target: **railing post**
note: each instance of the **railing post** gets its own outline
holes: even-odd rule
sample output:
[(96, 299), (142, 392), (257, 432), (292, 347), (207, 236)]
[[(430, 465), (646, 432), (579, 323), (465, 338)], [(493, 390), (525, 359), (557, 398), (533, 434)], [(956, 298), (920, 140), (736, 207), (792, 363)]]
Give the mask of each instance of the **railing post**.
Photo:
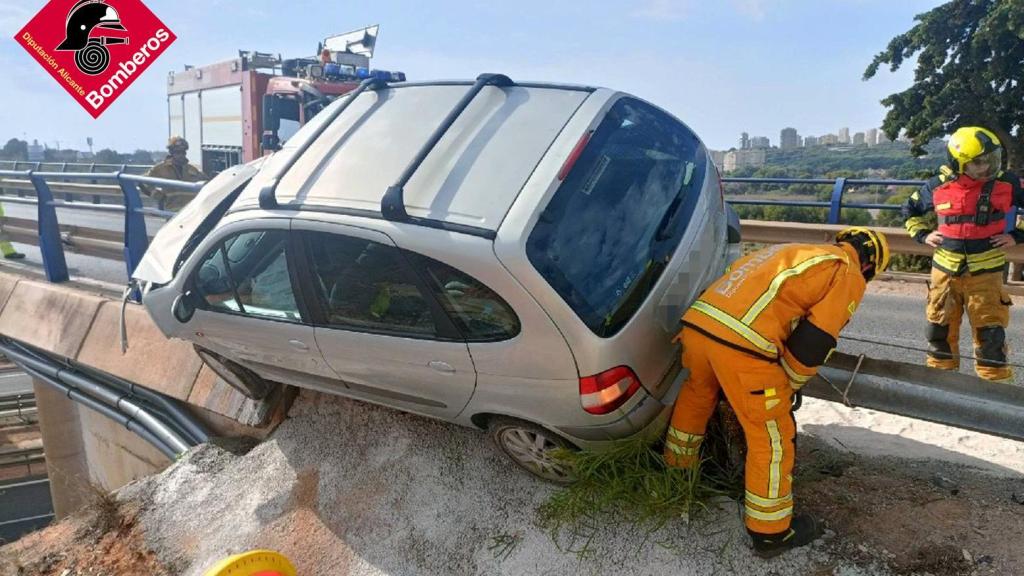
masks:
[[(75, 197), (73, 193), (65, 192), (64, 197), (65, 201), (71, 202), (75, 201)], [(63, 162), (61, 166), (61, 172), (68, 172), (68, 162)]]
[[(93, 193), (92, 202), (94, 204), (101, 204), (102, 202), (101, 196)], [(96, 166), (95, 161), (89, 165), (89, 172), (94, 174)], [(89, 182), (92, 184), (97, 184), (97, 181), (94, 179)]]
[(839, 224), (842, 205), (842, 199), (846, 183), (846, 178), (840, 177), (836, 179), (832, 192), (829, 213), (827, 224)]
[(117, 173), (117, 180), (124, 197), (125, 210), (124, 249), (125, 260), (129, 279), (148, 248), (148, 238), (143, 207), (138, 187), (134, 182), (123, 179), (122, 171)]
[(69, 276), (52, 193), (48, 185), (44, 179), (36, 175), (30, 170), (27, 174), (35, 189), (37, 198), (39, 247), (42, 257), (44, 268), (48, 281), (55, 283), (67, 281)]

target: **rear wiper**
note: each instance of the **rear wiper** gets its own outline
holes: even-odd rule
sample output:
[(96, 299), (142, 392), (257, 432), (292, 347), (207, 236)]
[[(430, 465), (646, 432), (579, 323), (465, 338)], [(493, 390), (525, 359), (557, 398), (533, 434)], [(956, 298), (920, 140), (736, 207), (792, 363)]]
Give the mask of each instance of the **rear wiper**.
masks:
[(695, 166), (692, 162), (688, 162), (683, 180), (676, 194), (659, 223), (652, 240), (652, 244), (666, 240), (673, 236), (670, 234), (666, 234), (666, 232), (674, 221), (674, 218), (682, 202), (684, 192), (689, 186)]

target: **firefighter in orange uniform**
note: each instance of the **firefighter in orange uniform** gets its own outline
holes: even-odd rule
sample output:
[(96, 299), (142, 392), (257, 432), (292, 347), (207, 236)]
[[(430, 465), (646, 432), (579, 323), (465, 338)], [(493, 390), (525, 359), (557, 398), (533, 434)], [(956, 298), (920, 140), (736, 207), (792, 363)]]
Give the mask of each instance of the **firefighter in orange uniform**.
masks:
[[(1024, 230), (1017, 224), (1007, 233), (1007, 220), (1012, 206), (1024, 207), (1024, 193), (1018, 176), (1001, 170), (1002, 146), (995, 133), (980, 127), (965, 127), (954, 131), (947, 145), (948, 164), (940, 177), (931, 181), (910, 197), (903, 207), (906, 229), (917, 241), (934, 247), (927, 310), (929, 351), (926, 365), (953, 371), (959, 369), (959, 338), (961, 322), (965, 309), (973, 329), (976, 363), (975, 370), (979, 377), (994, 381), (1008, 382), (1012, 380), (1012, 369), (1008, 366), (1005, 329), (1008, 324), (1010, 299), (1003, 285), (1003, 271), (1006, 265), (1005, 248), (1024, 242)], [(925, 216), (932, 211), (937, 215), (938, 229), (933, 231)]]
[(722, 390), (742, 425), (747, 445), (745, 472), (745, 522), (757, 554), (766, 558), (811, 542), (821, 534), (820, 524), (808, 514), (793, 515), (792, 478), (796, 429), (792, 413), (793, 393), (811, 378), (836, 346), (837, 337), (862, 300), (867, 282), (887, 268), (890, 252), (884, 235), (865, 228), (854, 227), (839, 232), (834, 245), (780, 244), (761, 250), (736, 261), (727, 274), (712, 284), (682, 317), (684, 327), (675, 340), (683, 342), (682, 365), (691, 372), (676, 401), (663, 452), (668, 466), (685, 467), (698, 466), (700, 443)]

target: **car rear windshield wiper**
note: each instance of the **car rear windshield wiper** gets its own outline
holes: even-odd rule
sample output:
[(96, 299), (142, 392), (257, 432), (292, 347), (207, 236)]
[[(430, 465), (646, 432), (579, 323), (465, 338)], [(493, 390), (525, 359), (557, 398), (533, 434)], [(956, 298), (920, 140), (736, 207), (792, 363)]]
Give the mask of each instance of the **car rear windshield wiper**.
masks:
[(656, 230), (651, 243), (653, 245), (657, 243), (671, 238), (672, 234), (665, 232), (670, 229), (684, 197), (684, 193), (689, 186), (695, 166), (693, 162), (687, 162), (686, 169), (683, 180), (675, 196), (662, 217)]

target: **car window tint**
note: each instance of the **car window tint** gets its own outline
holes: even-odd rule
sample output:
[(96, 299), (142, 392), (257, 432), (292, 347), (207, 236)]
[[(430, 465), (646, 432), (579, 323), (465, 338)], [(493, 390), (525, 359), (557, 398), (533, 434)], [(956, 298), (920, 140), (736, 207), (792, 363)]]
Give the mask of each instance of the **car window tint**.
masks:
[(210, 308), (230, 311), (255, 316), (292, 321), (301, 321), (288, 269), (287, 254), (287, 232), (274, 230), (246, 232), (229, 238), (211, 253), (201, 265), (196, 277), (196, 289)]
[(344, 328), (421, 336), (436, 335), (436, 328), (430, 308), (415, 281), (415, 277), (396, 248), (371, 241), (331, 233), (309, 232), (306, 237), (314, 274), (315, 286), (319, 293), (329, 325)]
[(468, 340), (489, 341), (509, 339), (518, 334), (520, 329), (519, 320), (510, 306), (489, 288), (477, 280), (442, 263), (422, 256), (417, 256), (437, 293), (442, 306)]

